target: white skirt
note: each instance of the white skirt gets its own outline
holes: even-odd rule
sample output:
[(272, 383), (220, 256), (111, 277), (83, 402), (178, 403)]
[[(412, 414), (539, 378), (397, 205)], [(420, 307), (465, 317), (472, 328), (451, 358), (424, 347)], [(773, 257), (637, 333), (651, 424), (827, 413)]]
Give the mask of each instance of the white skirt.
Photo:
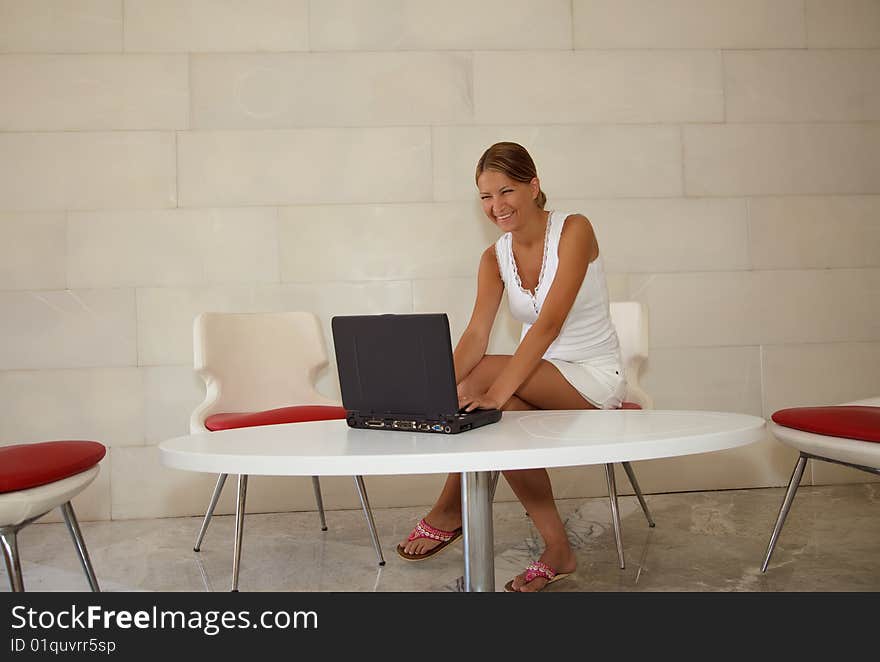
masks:
[(626, 381), (623, 367), (616, 356), (611, 356), (606, 358), (596, 358), (580, 362), (565, 361), (558, 359), (546, 359), (556, 367), (567, 381), (588, 401), (599, 409), (616, 409), (620, 407), (624, 400), (626, 393)]

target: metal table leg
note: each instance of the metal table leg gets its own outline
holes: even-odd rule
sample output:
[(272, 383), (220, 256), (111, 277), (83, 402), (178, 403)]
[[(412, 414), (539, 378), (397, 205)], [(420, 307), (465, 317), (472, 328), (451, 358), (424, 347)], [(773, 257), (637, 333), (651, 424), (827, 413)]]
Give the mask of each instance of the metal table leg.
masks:
[(462, 496), (462, 514), (465, 570), (464, 575), (464, 589), (469, 592), (495, 592), (494, 551), (494, 539), (492, 513), (492, 501), (490, 497), (492, 486), (492, 472), (463, 472), (461, 484)]

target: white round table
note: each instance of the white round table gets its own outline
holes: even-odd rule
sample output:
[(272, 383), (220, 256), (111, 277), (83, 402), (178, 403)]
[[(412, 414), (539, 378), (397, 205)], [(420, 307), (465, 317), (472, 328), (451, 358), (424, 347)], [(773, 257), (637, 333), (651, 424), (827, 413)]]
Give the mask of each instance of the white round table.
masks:
[[(742, 414), (700, 411), (616, 410), (612, 411), (545, 411), (505, 412), (500, 422), (456, 435), (348, 428), (344, 420), (311, 422), (255, 427), (189, 435), (164, 441), (159, 446), (163, 465), (182, 470), (239, 475), (239, 483), (249, 475), (301, 475), (306, 476), (462, 473), (462, 499), (466, 590), (494, 591), (494, 565), (492, 515), (493, 471), (601, 464), (670, 457), (728, 449), (753, 443), (763, 438), (765, 422), (762, 418)], [(239, 498), (236, 511), (237, 523), (232, 590), (237, 590), (244, 502)]]

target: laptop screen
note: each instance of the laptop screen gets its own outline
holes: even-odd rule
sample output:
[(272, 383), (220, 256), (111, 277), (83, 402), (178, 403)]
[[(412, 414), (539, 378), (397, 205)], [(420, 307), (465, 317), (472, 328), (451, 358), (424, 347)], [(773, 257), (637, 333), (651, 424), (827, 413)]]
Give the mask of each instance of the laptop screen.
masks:
[(332, 319), (332, 331), (344, 409), (362, 414), (386, 414), (431, 417), (455, 413), (458, 409), (449, 325), (446, 313), (429, 314), (337, 316)]

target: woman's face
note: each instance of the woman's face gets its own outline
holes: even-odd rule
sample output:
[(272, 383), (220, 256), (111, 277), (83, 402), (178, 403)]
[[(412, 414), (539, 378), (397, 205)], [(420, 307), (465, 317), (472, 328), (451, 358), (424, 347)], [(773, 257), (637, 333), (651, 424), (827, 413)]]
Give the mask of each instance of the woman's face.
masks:
[(538, 178), (534, 178), (529, 182), (519, 182), (512, 179), (503, 173), (492, 170), (484, 170), (477, 179), (477, 184), (483, 210), (487, 217), (495, 223), (501, 230), (506, 232), (520, 227), (538, 208), (535, 202), (539, 189)]

